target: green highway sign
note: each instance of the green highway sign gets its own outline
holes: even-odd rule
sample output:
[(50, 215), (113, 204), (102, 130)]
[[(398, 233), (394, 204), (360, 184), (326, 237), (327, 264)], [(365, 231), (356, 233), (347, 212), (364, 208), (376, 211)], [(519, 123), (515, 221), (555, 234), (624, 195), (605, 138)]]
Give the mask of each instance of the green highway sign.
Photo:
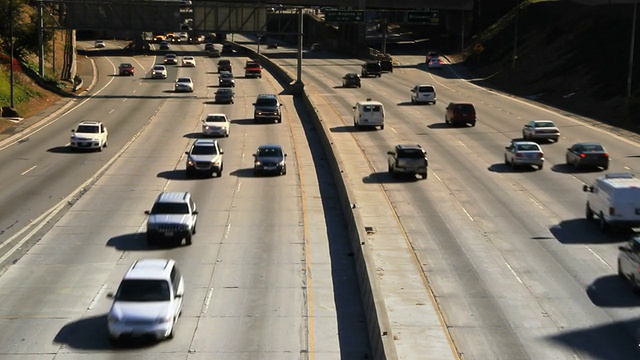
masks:
[(364, 22), (364, 11), (340, 10), (325, 11), (325, 21), (330, 22)]
[(407, 11), (406, 23), (423, 23), (435, 25), (439, 24), (439, 11)]

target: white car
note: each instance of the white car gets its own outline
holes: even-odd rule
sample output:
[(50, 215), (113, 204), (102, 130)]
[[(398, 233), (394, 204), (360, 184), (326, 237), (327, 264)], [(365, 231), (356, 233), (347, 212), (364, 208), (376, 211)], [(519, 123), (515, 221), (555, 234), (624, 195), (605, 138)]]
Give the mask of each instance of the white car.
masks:
[(437, 99), (436, 98), (436, 91), (434, 86), (430, 85), (415, 85), (411, 90), (411, 100), (412, 104), (423, 103), (429, 103), (436, 104)]
[(177, 78), (174, 87), (175, 92), (193, 92), (194, 90), (194, 85), (192, 79), (189, 77), (179, 77), (181, 78)]
[(194, 57), (192, 56), (184, 56), (182, 59), (182, 66), (185, 67), (195, 67), (196, 65), (196, 61)]
[(510, 145), (505, 148), (504, 160), (505, 164), (510, 166), (513, 168), (524, 165), (534, 165), (540, 170), (542, 170), (544, 162), (544, 154), (539, 144), (529, 141), (512, 141)]
[(552, 121), (548, 120), (534, 120), (524, 125), (522, 132), (522, 137), (526, 140), (551, 140), (555, 142), (558, 142), (560, 135), (559, 129), (557, 127)]
[(185, 287), (183, 278), (174, 260), (166, 259), (143, 259), (137, 261), (132, 265), (124, 276), (115, 295), (109, 293), (108, 297), (113, 298), (113, 303), (108, 314), (107, 319), (109, 338), (110, 342), (116, 342), (125, 337), (139, 337), (151, 335), (158, 340), (173, 338), (175, 324), (182, 310)]
[(203, 135), (208, 136), (221, 136), (228, 137), (230, 133), (230, 122), (225, 114), (217, 113), (207, 114), (205, 118), (202, 122), (202, 131)]
[(95, 40), (94, 45), (95, 48), (105, 48), (106, 46), (104, 40)]
[(443, 61), (438, 57), (437, 58), (433, 58), (429, 60), (428, 64), (428, 68), (431, 69), (441, 69), (443, 65)]
[(166, 79), (167, 77), (167, 70), (165, 66), (163, 65), (156, 65), (152, 68), (151, 73), (151, 78), (155, 79), (159, 78), (160, 79)]
[(94, 121), (84, 121), (79, 123), (76, 128), (71, 130), (72, 134), (70, 138), (70, 147), (73, 149), (101, 150), (108, 145), (108, 132), (106, 127), (102, 122)]

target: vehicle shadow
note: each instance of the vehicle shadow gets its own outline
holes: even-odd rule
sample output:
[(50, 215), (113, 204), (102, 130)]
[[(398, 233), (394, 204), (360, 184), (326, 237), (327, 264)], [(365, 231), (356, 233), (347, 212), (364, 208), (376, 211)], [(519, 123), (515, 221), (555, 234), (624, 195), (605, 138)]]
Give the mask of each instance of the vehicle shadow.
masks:
[(437, 122), (439, 123), (434, 123), (427, 125), (428, 128), (433, 129), (442, 129), (453, 128), (453, 126), (443, 122)]
[(398, 174), (395, 176), (386, 171), (381, 172), (375, 172), (368, 175), (362, 178), (363, 183), (368, 184), (374, 184), (397, 183), (416, 182), (421, 179), (416, 175)]
[(601, 172), (602, 170), (600, 168), (594, 167), (583, 167), (576, 169), (573, 165), (569, 165), (569, 164), (564, 163), (562, 164), (557, 164), (552, 167), (551, 170), (555, 172), (568, 174), (585, 173)]
[(578, 219), (564, 220), (549, 229), (551, 233), (561, 244), (598, 244), (622, 242), (626, 241), (631, 233), (630, 230), (609, 231), (606, 235), (598, 229), (597, 221), (589, 221), (585, 218)]
[(146, 240), (146, 235), (143, 233), (131, 233), (112, 237), (107, 241), (106, 246), (112, 247), (117, 250), (124, 251), (137, 251), (150, 250), (151, 248), (147, 245)]
[(203, 138), (207, 138), (200, 132), (196, 133), (188, 133), (183, 135), (184, 138), (194, 139)]
[(256, 177), (253, 173), (253, 168), (241, 168), (243, 169), (238, 169), (231, 172), (228, 174), (238, 177), (245, 178), (252, 177)]
[(189, 180), (191, 179), (186, 176), (186, 171), (181, 169), (182, 170), (173, 170), (163, 171), (157, 174), (157, 177), (164, 178), (168, 180)]
[(54, 147), (47, 149), (47, 152), (56, 153), (62, 153), (71, 154), (76, 152), (69, 146), (57, 146), (55, 147)]
[(640, 298), (637, 294), (633, 293), (631, 285), (616, 274), (611, 274), (595, 279), (586, 289), (587, 295), (594, 305), (601, 307), (621, 307), (625, 308), (630, 307), (636, 307), (640, 306)]
[(488, 171), (505, 173), (509, 172), (514, 173), (526, 173), (539, 171), (537, 167), (529, 165), (524, 165), (516, 166), (515, 168), (502, 162), (503, 163), (499, 163), (493, 164), (488, 168)]
[(340, 133), (353, 132), (358, 131), (356, 127), (354, 126), (346, 125), (348, 126), (337, 126), (329, 129), (333, 133)]
[(231, 120), (229, 121), (233, 124), (242, 125), (257, 125), (254, 121), (254, 119), (252, 118), (248, 118), (244, 119), (237, 119)]
[[(56, 335), (53, 342), (59, 344), (63, 344), (73, 349), (90, 350), (110, 350), (114, 349), (108, 339), (107, 320), (107, 314), (87, 317), (66, 324)], [(133, 340), (121, 341), (115, 349), (132, 349), (149, 347), (157, 344), (157, 342), (149, 339), (142, 338)]]
[(410, 102), (412, 101), (404, 101), (397, 103), (397, 106), (423, 106), (427, 104), (425, 104), (419, 103), (421, 104)]

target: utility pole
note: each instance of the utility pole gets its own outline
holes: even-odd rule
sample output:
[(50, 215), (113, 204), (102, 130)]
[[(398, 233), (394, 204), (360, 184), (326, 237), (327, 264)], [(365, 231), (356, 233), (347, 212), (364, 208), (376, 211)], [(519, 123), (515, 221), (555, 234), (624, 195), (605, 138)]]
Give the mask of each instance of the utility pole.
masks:
[(9, 36), (10, 40), (10, 104), (11, 108), (15, 108), (14, 99), (14, 54), (13, 49), (14, 51), (13, 27), (14, 18), (13, 13), (13, 0), (10, 0), (10, 20), (9, 18), (10, 26), (10, 32)]
[(515, 17), (514, 38), (514, 44), (513, 48), (514, 48), (513, 52), (512, 67), (513, 69), (515, 67), (517, 58), (517, 48), (518, 28), (518, 21), (519, 9), (519, 5), (518, 1), (516, 1), (517, 5), (515, 10), (516, 12)]
[(632, 89), (632, 75), (634, 55), (634, 50), (636, 26), (636, 20), (637, 6), (638, 0), (635, 0), (634, 5), (633, 17), (632, 26), (631, 41), (630, 48), (629, 65), (627, 82), (626, 105), (627, 111), (629, 111)]

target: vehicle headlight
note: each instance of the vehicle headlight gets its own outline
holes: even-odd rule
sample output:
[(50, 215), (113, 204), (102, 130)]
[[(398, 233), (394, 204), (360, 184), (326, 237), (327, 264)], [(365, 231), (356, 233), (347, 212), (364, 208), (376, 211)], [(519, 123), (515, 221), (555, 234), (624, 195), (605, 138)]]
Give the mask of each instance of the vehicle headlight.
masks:
[(190, 166), (194, 166), (195, 164), (195, 163), (192, 159), (188, 159), (187, 162), (188, 165)]
[(283, 166), (285, 165), (285, 160), (283, 160), (279, 162), (278, 165)]
[(158, 225), (155, 223), (149, 223), (148, 221), (147, 226), (147, 230), (156, 230), (158, 229)]
[(257, 116), (258, 115), (262, 115), (264, 113), (261, 111), (256, 111)]
[(107, 318), (108, 322), (112, 323), (119, 322), (122, 320), (121, 316), (118, 315), (110, 312)]
[(203, 129), (206, 130), (210, 129), (211, 128), (207, 125), (203, 125)]
[(263, 164), (259, 161), (255, 161), (254, 164), (254, 165), (259, 166)]
[(215, 161), (215, 160), (211, 163), (215, 166), (220, 166), (221, 162), (220, 160)]

